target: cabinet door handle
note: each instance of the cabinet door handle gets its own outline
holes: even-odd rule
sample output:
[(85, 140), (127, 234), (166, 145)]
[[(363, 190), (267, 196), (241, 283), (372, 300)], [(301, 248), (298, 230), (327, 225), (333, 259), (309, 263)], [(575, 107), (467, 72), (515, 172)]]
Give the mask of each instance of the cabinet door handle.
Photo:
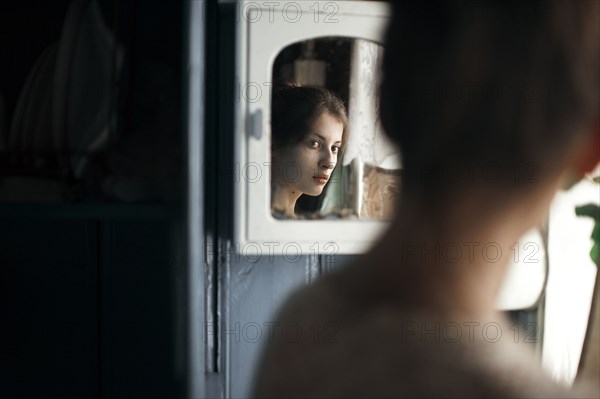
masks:
[(256, 139), (261, 141), (262, 135), (263, 117), (263, 113), (261, 109), (257, 110), (249, 115), (248, 120), (247, 127), (251, 137), (257, 138)]

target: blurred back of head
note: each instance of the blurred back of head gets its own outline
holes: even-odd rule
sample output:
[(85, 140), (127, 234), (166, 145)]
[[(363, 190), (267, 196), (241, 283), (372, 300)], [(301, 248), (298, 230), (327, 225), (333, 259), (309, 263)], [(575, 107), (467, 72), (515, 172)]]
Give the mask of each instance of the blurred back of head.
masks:
[(559, 170), (578, 135), (590, 133), (598, 121), (600, 110), (600, 1), (511, 0), (483, 1), (405, 1), (392, 3), (393, 18), (387, 33), (384, 59), (381, 107), (382, 122), (388, 134), (400, 148), (404, 162), (405, 194), (416, 193), (430, 199), (459, 199), (462, 189), (477, 187), (478, 180), (465, 180), (460, 168), (467, 165), (477, 171), (494, 168), (495, 187), (506, 195), (519, 194), (532, 180), (520, 174), (525, 166), (536, 182)]

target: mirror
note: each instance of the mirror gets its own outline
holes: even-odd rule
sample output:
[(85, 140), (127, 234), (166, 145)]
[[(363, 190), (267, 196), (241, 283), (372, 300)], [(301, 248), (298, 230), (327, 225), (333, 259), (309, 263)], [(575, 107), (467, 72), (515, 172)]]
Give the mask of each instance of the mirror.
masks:
[(271, 215), (278, 220), (306, 219), (310, 220), (335, 219), (378, 220), (384, 221), (392, 218), (400, 188), (401, 161), (398, 151), (383, 133), (378, 116), (378, 90), (383, 49), (381, 45), (367, 40), (338, 37), (325, 37), (293, 43), (282, 49), (276, 57), (272, 71), (271, 116)]
[[(235, 239), (242, 249), (256, 248), (264, 252), (275, 246), (279, 248), (295, 248), (304, 254), (356, 254), (365, 252), (388, 226), (400, 187), (400, 160), (395, 150), (385, 139), (378, 124), (376, 94), (382, 50), (380, 46), (390, 14), (388, 2), (342, 1), (336, 3), (336, 22), (331, 24), (324, 9), (316, 9), (313, 2), (294, 2), (302, 10), (293, 22), (286, 13), (288, 2), (273, 6), (274, 12), (269, 14), (268, 2), (235, 2), (240, 13), (249, 17), (242, 18), (236, 29), (236, 41), (239, 51), (234, 76), (239, 78), (243, 100), (234, 104), (234, 160), (240, 168), (240, 179), (234, 183), (233, 231)], [(320, 87), (340, 98), (347, 114), (348, 138), (342, 144), (333, 168), (324, 169), (328, 174), (327, 182), (310, 195), (296, 193), (291, 213), (278, 204), (276, 181), (278, 170), (285, 171), (289, 180), (300, 179), (298, 162), (288, 159), (278, 146), (287, 141), (276, 138), (281, 132), (273, 131), (274, 111), (292, 127), (291, 116), (296, 115), (273, 101), (274, 82), (294, 80), (302, 87)], [(317, 118), (308, 118), (299, 134), (302, 140), (311, 131)], [(317, 162), (305, 174), (316, 184), (314, 171), (319, 172)], [(335, 141), (324, 147), (331, 150)]]

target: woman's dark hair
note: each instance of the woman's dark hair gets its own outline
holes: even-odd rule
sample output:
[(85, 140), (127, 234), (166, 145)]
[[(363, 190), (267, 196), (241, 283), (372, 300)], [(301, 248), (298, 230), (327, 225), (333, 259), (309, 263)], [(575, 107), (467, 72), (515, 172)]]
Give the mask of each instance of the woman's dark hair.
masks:
[(449, 190), (468, 187), (474, 181), (461, 181), (466, 175), (458, 176), (461, 166), (471, 165), (478, 174), (494, 168), (493, 177), (504, 184), (507, 193), (516, 194), (523, 183), (534, 183), (560, 168), (578, 135), (591, 132), (600, 115), (600, 14), (599, 1), (503, 0), (455, 1), (410, 1), (392, 2), (393, 17), (386, 34), (381, 91), (381, 119), (386, 132), (400, 148), (405, 170), (403, 184), (407, 192), (414, 189), (440, 199)]
[(293, 82), (273, 84), (271, 124), (272, 134), (272, 148), (276, 151), (298, 143), (304, 139), (317, 119), (324, 114), (329, 114), (338, 120), (343, 126), (342, 144), (341, 149), (346, 145), (348, 136), (348, 121), (345, 107), (342, 100), (328, 90), (320, 87), (301, 87)]

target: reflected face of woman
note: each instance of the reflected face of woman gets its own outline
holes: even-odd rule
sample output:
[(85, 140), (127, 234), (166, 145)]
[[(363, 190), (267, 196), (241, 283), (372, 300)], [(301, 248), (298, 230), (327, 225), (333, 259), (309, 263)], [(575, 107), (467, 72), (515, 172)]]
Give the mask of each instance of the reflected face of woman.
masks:
[(276, 169), (273, 177), (274, 183), (281, 188), (290, 190), (296, 193), (314, 196), (320, 195), (329, 179), (337, 163), (338, 153), (342, 144), (343, 124), (326, 112), (317, 119), (312, 128), (301, 142), (286, 149), (280, 150), (275, 156)]

